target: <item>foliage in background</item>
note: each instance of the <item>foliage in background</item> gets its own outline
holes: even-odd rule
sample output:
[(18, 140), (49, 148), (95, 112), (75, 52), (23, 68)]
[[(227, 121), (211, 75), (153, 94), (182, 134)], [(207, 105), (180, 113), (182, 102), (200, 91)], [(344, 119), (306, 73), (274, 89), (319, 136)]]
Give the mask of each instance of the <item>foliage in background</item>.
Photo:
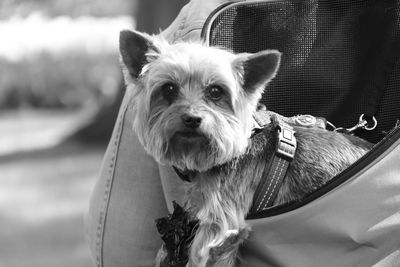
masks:
[(0, 109), (7, 109), (36, 107), (45, 108), (78, 108), (90, 105), (101, 105), (107, 102), (112, 101), (115, 96), (121, 76), (118, 60), (118, 55), (114, 54), (92, 55), (86, 53), (72, 52), (57, 56), (53, 56), (47, 53), (41, 53), (32, 57), (28, 57), (16, 62), (11, 62), (0, 58), (0, 74), (2, 78), (0, 80)]
[(0, 45), (3, 49), (0, 58), (0, 109), (31, 108), (79, 108), (87, 106), (100, 106), (113, 100), (119, 87), (121, 76), (118, 60), (118, 33), (121, 28), (128, 28), (131, 23), (125, 22), (124, 15), (131, 17), (136, 6), (137, 0), (0, 0), (0, 16), (3, 41)]
[(34, 12), (38, 12), (39, 11), (45, 15), (50, 17), (64, 15), (74, 17), (91, 15), (96, 17), (107, 16), (133, 15), (136, 8), (136, 0), (67, 0), (0, 0), (0, 19), (5, 19), (17, 14), (24, 17)]

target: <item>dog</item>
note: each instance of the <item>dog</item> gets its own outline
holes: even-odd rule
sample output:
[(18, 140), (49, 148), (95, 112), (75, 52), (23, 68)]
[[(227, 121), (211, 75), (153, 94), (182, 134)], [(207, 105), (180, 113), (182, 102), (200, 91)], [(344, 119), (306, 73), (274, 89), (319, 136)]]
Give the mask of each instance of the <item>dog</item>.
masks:
[[(260, 133), (254, 134), (255, 115), (259, 101), (267, 85), (277, 74), (280, 65), (281, 53), (276, 50), (267, 50), (252, 54), (244, 53), (236, 54), (221, 48), (209, 47), (203, 44), (183, 42), (171, 44), (159, 37), (127, 30), (120, 33), (120, 52), (123, 72), (127, 88), (132, 96), (134, 113), (133, 126), (143, 147), (158, 163), (170, 165), (183, 172), (188, 171), (192, 174), (187, 187), (184, 208), (192, 219), (198, 221), (195, 234), (189, 245), (188, 259), (184, 263), (173, 265), (163, 249), (157, 260), (156, 266), (237, 266), (239, 246), (248, 238), (250, 229), (245, 220), (251, 206), (256, 189), (275, 150), (276, 142), (276, 126), (273, 120), (265, 125)], [(297, 143), (296, 153), (287, 170), (286, 175), (274, 201), (274, 205), (298, 200), (323, 185), (334, 176), (363, 156), (370, 149), (371, 144), (356, 137), (322, 129), (293, 126)]]

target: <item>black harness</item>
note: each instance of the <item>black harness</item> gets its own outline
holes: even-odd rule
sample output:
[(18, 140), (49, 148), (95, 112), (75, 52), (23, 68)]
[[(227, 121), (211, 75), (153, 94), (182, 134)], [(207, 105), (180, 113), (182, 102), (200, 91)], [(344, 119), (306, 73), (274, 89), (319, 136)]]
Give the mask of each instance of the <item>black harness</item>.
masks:
[(265, 210), (273, 205), (285, 177), (290, 163), (294, 157), (297, 144), (293, 128), (288, 124), (282, 121), (276, 120), (276, 128), (277, 140), (274, 154), (269, 161), (267, 166), (264, 170), (262, 177), (258, 185), (253, 198), (253, 203), (249, 213), (256, 213)]

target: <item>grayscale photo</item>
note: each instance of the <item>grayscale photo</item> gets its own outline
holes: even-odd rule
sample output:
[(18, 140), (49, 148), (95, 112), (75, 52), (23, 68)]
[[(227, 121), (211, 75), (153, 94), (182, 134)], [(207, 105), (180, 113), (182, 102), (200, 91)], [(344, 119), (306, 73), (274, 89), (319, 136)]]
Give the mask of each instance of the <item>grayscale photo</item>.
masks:
[(400, 267), (400, 0), (114, 0), (7, 0), (0, 3), (0, 205), (0, 267), (356, 267)]

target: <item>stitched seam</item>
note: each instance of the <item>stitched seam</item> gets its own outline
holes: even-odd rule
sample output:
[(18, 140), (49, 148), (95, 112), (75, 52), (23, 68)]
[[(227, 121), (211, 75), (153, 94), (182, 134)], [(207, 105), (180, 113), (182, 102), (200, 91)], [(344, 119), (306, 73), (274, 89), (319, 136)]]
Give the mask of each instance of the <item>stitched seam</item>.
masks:
[(106, 222), (107, 216), (107, 211), (109, 206), (110, 200), (110, 195), (114, 178), (116, 162), (117, 160), (117, 154), (120, 143), (123, 126), (123, 122), (127, 109), (126, 103), (122, 108), (123, 109), (122, 113), (118, 117), (118, 127), (114, 138), (111, 139), (114, 140), (112, 153), (108, 167), (108, 177), (106, 181), (103, 197), (103, 203), (101, 207), (99, 217), (96, 236), (97, 236), (96, 245), (96, 250), (98, 254), (96, 256), (96, 267), (103, 267), (104, 265), (103, 253), (105, 229)]
[[(278, 168), (276, 168), (273, 175), (271, 183), (269, 183), (267, 190), (266, 190), (262, 199), (259, 203), (259, 205), (257, 207), (257, 211), (259, 211), (259, 209), (261, 206), (263, 202), (266, 197), (270, 187), (272, 184), (273, 183), (274, 183), (275, 174), (276, 174)], [(278, 158), (278, 167), (279, 165), (279, 164), (281, 160), (281, 158)]]
[(281, 175), (284, 169), (285, 161), (282, 161), (282, 158), (279, 158), (279, 161), (278, 166), (279, 166), (281, 162), (282, 164), (281, 168), (280, 166), (280, 171), (276, 180), (275, 179), (275, 183), (271, 193), (268, 198), (263, 208), (264, 209), (265, 209), (269, 201), (272, 196), (272, 194), (275, 190), (275, 189), (278, 184), (279, 179), (277, 178), (281, 177)]
[(201, 31), (202, 29), (202, 27), (192, 27), (184, 31), (182, 31), (181, 35), (181, 39), (183, 39), (188, 35), (193, 32), (197, 30)]

